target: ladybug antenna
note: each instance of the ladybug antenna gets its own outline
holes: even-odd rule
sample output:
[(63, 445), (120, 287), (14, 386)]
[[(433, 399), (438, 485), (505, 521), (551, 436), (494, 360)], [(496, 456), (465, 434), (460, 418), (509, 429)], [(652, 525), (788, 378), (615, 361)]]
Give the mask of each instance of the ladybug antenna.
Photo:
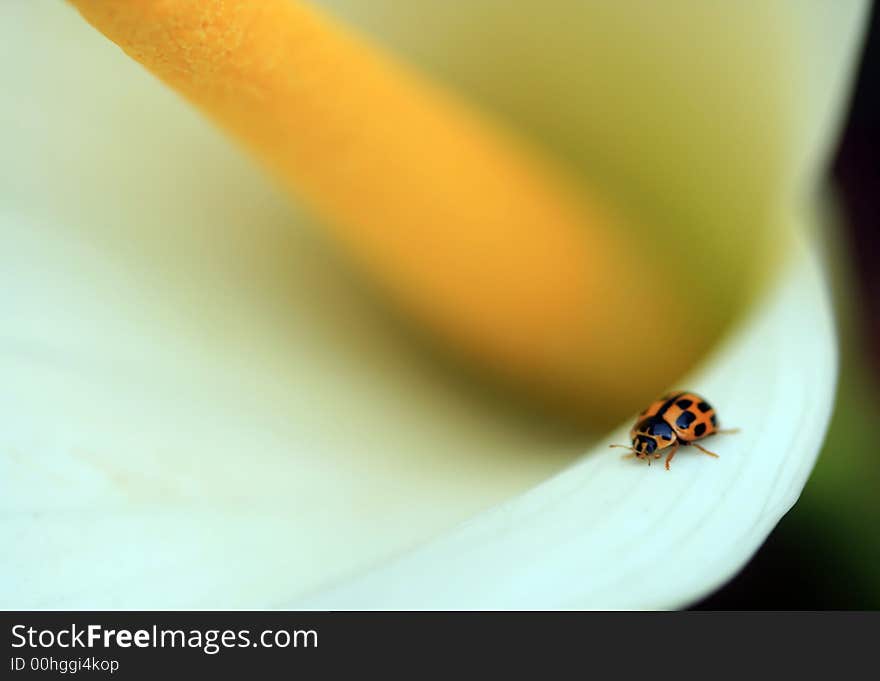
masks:
[(630, 453), (623, 456), (623, 458), (631, 458), (637, 455), (639, 453), (629, 445), (616, 444), (612, 444), (608, 446), (611, 448), (622, 448), (626, 449), (630, 451)]

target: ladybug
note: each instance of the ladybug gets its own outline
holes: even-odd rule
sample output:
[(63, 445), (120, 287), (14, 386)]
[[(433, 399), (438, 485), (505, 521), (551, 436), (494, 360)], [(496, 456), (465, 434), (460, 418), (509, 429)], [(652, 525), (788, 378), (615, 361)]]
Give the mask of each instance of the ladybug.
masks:
[(649, 465), (652, 457), (658, 459), (662, 456), (661, 451), (670, 448), (665, 461), (665, 468), (669, 470), (671, 461), (681, 445), (692, 445), (705, 454), (718, 458), (717, 454), (706, 449), (696, 442), (711, 435), (737, 432), (738, 429), (719, 430), (715, 410), (704, 398), (694, 392), (676, 392), (667, 394), (654, 402), (640, 414), (630, 432), (631, 445), (610, 445), (632, 450), (625, 458), (635, 457), (639, 459), (648, 460)]

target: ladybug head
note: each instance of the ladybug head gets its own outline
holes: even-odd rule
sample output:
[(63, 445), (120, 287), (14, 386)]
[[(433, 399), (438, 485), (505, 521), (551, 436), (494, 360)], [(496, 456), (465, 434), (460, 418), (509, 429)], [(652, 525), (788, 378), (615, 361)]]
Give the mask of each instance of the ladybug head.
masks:
[(657, 448), (657, 442), (656, 438), (650, 435), (639, 433), (632, 439), (632, 448), (638, 458), (643, 459), (654, 453)]
[(670, 446), (675, 441), (675, 435), (669, 424), (659, 417), (650, 417), (637, 425), (634, 430), (632, 442), (632, 447), (637, 457), (643, 459), (653, 455), (656, 458), (660, 456), (657, 450)]

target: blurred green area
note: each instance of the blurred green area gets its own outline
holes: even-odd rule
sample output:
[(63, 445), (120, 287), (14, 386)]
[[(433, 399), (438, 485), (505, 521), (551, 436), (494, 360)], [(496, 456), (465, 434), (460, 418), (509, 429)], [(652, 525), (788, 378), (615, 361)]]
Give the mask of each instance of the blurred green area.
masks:
[(869, 317), (866, 313), (851, 240), (844, 237), (845, 232), (858, 226), (847, 223), (851, 216), (837, 221), (833, 237), (828, 244), (832, 253), (829, 264), (839, 328), (840, 374), (836, 403), (828, 433), (819, 461), (794, 511), (785, 518), (778, 531), (785, 541), (800, 548), (806, 568), (815, 584), (801, 595), (805, 607), (864, 609), (880, 609), (880, 453), (877, 440), (880, 421), (880, 391), (868, 338)]
[(814, 571), (815, 589), (803, 595), (805, 606), (852, 609), (880, 609), (880, 465), (880, 455), (877, 445), (880, 399), (876, 383), (872, 381), (862, 353), (854, 352), (851, 338), (844, 352), (841, 379), (836, 409), (822, 455), (797, 507), (779, 529), (803, 550), (804, 564)]
[(880, 388), (872, 375), (869, 356), (860, 346), (854, 319), (842, 319), (841, 371), (836, 405), (825, 444), (817, 465), (799, 501), (785, 517), (754, 559), (733, 582), (698, 605), (698, 609), (839, 609), (867, 610), (880, 609), (880, 468), (880, 454), (877, 444), (880, 409)]

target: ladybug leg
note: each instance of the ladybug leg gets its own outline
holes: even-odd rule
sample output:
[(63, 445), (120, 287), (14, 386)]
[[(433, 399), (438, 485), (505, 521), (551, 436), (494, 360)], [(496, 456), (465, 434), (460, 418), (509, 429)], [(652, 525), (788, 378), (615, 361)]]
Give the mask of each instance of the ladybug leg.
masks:
[(699, 444), (697, 443), (691, 443), (692, 445), (704, 453), (710, 456), (717, 458), (719, 458), (719, 455), (713, 452), (706, 449)]
[(665, 466), (666, 470), (670, 470), (670, 463), (678, 450), (680, 443), (677, 439), (672, 446), (670, 451), (666, 458), (665, 462)]
[(725, 429), (717, 430), (712, 434), (735, 434), (740, 432), (740, 428), (732, 428), (730, 429)]

